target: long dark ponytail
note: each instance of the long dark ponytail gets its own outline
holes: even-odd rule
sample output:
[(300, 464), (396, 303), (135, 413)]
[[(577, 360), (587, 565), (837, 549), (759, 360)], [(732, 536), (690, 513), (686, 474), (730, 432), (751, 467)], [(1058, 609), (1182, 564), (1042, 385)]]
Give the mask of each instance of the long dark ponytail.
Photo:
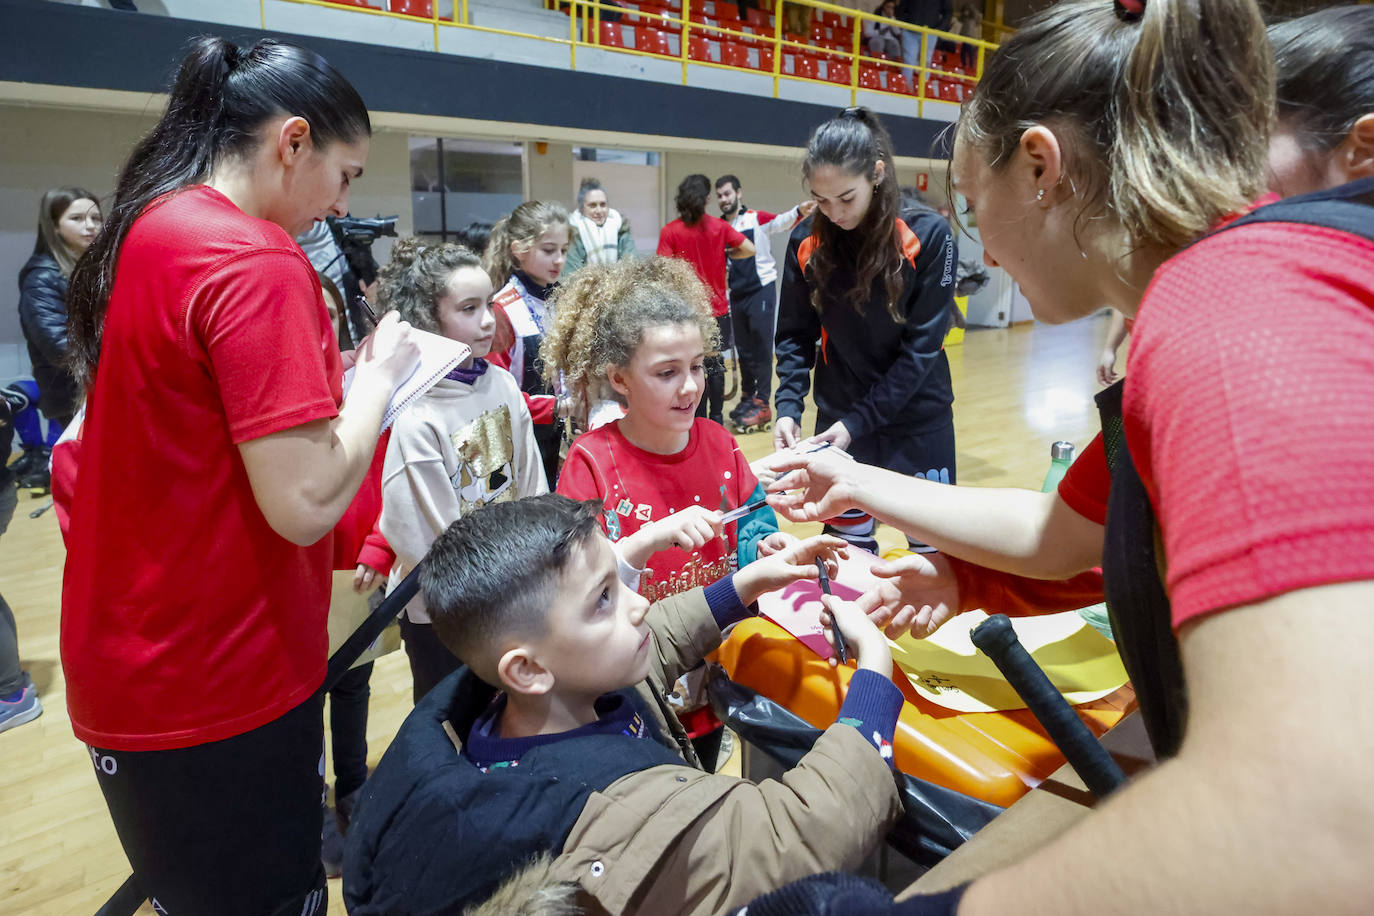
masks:
[(245, 51), (225, 39), (207, 36), (195, 39), (180, 66), (163, 118), (137, 145), (119, 173), (114, 204), (103, 228), (74, 269), (69, 290), (69, 367), (84, 388), (93, 381), (107, 307), (122, 245), (135, 219), (159, 196), (206, 179), (216, 164), (227, 157), (243, 154), (255, 142), (259, 128), (269, 119), (287, 114), (307, 119), (315, 148), (324, 148), (336, 141), (352, 142), (371, 133), (366, 106), (352, 85), (317, 53), (269, 39), (261, 40)]
[(694, 173), (685, 177), (680, 183), (675, 198), (675, 206), (681, 220), (688, 226), (694, 225), (702, 219), (711, 193), (711, 182), (705, 174)]
[(875, 280), (881, 276), (886, 294), (888, 312), (896, 322), (904, 320), (897, 306), (902, 291), (900, 242), (896, 223), (900, 212), (900, 194), (890, 136), (875, 114), (863, 107), (849, 109), (820, 125), (810, 137), (802, 174), (809, 180), (816, 169), (827, 165), (878, 183), (878, 162), (885, 162), (883, 179), (875, 186), (872, 201), (861, 222), (850, 232), (839, 228), (817, 209), (813, 217), (811, 237), (816, 242), (807, 267), (812, 279), (811, 305), (820, 312), (829, 293), (830, 280), (842, 256), (853, 264), (853, 284), (842, 295), (857, 310), (862, 313)]

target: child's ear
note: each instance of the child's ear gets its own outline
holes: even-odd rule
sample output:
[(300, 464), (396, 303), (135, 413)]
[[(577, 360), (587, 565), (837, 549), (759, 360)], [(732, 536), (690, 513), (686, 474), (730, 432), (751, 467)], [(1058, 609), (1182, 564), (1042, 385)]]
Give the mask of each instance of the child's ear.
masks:
[(624, 367), (612, 365), (607, 367), (606, 374), (608, 380), (612, 388), (623, 397), (628, 397), (627, 373)]
[(508, 691), (528, 695), (542, 695), (548, 693), (554, 686), (554, 674), (539, 662), (532, 648), (528, 646), (522, 645), (509, 650), (502, 655), (497, 666), (497, 674), (502, 686)]

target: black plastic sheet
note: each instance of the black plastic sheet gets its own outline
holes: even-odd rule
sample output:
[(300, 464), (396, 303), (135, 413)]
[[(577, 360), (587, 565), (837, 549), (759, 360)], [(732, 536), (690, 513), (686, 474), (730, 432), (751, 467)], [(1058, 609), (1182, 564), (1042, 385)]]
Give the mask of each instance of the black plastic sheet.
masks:
[[(926, 867), (935, 865), (1004, 810), (999, 806), (905, 774), (894, 772), (905, 812), (887, 836), (888, 844), (917, 864)], [(717, 716), (739, 736), (786, 769), (794, 767), (823, 733), (778, 703), (730, 680), (723, 670), (713, 666), (708, 683), (708, 695)]]

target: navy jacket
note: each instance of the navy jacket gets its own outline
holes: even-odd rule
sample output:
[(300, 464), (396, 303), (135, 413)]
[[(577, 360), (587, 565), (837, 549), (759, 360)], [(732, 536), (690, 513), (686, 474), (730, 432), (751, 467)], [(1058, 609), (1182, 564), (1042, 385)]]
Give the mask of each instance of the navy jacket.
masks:
[(33, 373), (40, 392), (39, 408), (46, 416), (68, 419), (75, 411), (80, 394), (75, 379), (63, 364), (67, 352), (68, 320), (66, 301), (68, 282), (51, 254), (33, 254), (19, 273), (20, 298), (18, 307), (22, 331), (26, 341)]
[[(350, 916), (454, 913), (486, 899), (538, 849), (558, 855), (590, 795), (631, 773), (665, 764), (687, 766), (675, 748), (657, 740), (616, 735), (572, 738), (535, 748), (524, 755), (517, 766), (494, 768), (484, 773), (459, 752), (443, 726), (447, 721), (462, 741), (496, 694), (464, 666), (440, 682), (411, 712), (364, 788), (348, 832), (344, 864), (344, 898)], [(635, 690), (622, 691), (637, 708), (640, 703)]]

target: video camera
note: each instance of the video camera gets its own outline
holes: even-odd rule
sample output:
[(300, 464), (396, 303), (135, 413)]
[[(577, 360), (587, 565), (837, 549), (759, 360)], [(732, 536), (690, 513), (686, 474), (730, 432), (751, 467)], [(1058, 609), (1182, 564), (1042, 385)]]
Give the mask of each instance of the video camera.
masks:
[(379, 217), (363, 218), (349, 216), (330, 220), (331, 225), (336, 229), (341, 244), (347, 242), (352, 244), (369, 246), (380, 236), (396, 237), (396, 224), (399, 216)]

